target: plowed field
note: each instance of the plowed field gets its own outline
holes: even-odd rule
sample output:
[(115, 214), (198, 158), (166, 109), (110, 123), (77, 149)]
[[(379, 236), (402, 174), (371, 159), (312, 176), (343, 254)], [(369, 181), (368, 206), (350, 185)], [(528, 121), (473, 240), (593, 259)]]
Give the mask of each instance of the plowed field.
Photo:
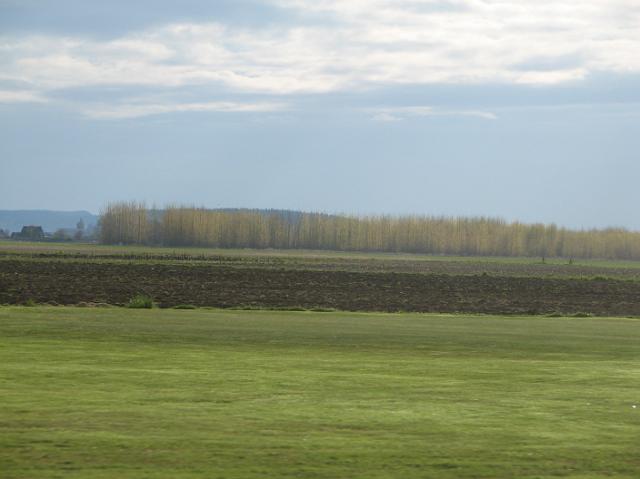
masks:
[(50, 257), (26, 258), (15, 255), (0, 260), (0, 304), (21, 304), (27, 302), (70, 305), (84, 303), (125, 304), (134, 294), (145, 293), (162, 307), (185, 305), (220, 307), (249, 307), (295, 309), (327, 308), (354, 311), (467, 312), (498, 314), (571, 314), (582, 313), (619, 316), (640, 315), (640, 282), (636, 278), (637, 270), (617, 276), (570, 277), (562, 273), (533, 275), (527, 265), (521, 265), (521, 276), (516, 275), (518, 265), (482, 264), (454, 262), (449, 270), (446, 262), (432, 262), (438, 267), (429, 271), (429, 263), (371, 261), (338, 263), (327, 260), (325, 269), (320, 262), (312, 264), (293, 261), (269, 261), (267, 256), (253, 261), (200, 261), (111, 259), (55, 258)]

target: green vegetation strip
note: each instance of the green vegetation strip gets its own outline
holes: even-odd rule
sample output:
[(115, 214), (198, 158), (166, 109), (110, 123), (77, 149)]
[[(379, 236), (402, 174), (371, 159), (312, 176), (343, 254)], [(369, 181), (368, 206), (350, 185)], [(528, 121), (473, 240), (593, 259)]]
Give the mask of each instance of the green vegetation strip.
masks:
[(456, 478), (637, 477), (640, 466), (640, 321), (625, 319), (528, 318), (197, 310), (158, 310), (0, 307), (0, 476), (4, 478), (302, 478)]
[[(197, 247), (166, 247), (131, 245), (106, 245), (90, 243), (53, 243), (0, 240), (0, 257), (18, 255), (24, 257), (31, 255), (36, 258), (42, 255), (54, 255), (64, 259), (77, 256), (81, 259), (94, 257), (101, 259), (106, 256), (152, 260), (173, 259), (177, 256), (179, 260), (195, 260), (224, 259), (238, 261), (242, 259), (264, 258), (288, 260), (292, 262), (338, 260), (346, 261), (355, 260), (405, 261), (410, 262), (440, 262), (487, 263), (521, 265), (542, 265), (542, 257), (473, 256), (440, 255), (397, 253), (292, 249), (211, 248)], [(567, 265), (598, 268), (640, 269), (640, 261), (627, 260), (588, 259), (548, 257), (544, 261), (544, 265), (559, 266)]]

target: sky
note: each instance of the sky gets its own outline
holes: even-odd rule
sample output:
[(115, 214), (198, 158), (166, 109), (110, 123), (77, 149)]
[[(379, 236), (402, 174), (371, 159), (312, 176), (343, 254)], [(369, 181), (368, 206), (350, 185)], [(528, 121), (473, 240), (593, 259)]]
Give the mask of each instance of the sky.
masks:
[(618, 226), (640, 231), (640, 0), (161, 0), (0, 0), (0, 209), (88, 210), (97, 213), (108, 201), (139, 200), (151, 205), (181, 204), (211, 207), (277, 208), (355, 214), (408, 214), (500, 217), (510, 221), (554, 223), (574, 228)]

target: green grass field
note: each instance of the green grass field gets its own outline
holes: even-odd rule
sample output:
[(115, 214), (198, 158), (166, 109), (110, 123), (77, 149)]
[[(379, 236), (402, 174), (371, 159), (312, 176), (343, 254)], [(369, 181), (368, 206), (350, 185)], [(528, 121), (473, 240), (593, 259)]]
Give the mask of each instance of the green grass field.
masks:
[(152, 310), (0, 307), (0, 478), (465, 478), (638, 477), (640, 473), (640, 321), (631, 319), (559, 318), (515, 318), (454, 316), (195, 310)]
[[(461, 256), (371, 252), (316, 250), (241, 249), (188, 247), (164, 247), (129, 245), (124, 246), (69, 242), (54, 243), (0, 240), (0, 252), (6, 255), (17, 254), (24, 256), (30, 253), (55, 253), (61, 256), (77, 254), (82, 255), (143, 255), (147, 254), (160, 255), (164, 254), (169, 255), (174, 254), (197, 257), (216, 256), (253, 258), (263, 256), (296, 260), (304, 259), (383, 260), (410, 261), (437, 261), (487, 263), (526, 265), (542, 263), (540, 257)], [(575, 266), (635, 269), (640, 269), (640, 261), (596, 259), (574, 259), (570, 262)], [(546, 265), (567, 265), (569, 258), (545, 258)]]

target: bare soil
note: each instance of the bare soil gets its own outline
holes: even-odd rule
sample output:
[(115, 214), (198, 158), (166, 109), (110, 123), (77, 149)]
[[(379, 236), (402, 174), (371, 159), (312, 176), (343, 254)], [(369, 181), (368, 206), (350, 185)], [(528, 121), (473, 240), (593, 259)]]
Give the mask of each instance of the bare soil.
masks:
[[(588, 279), (546, 276), (535, 276), (523, 265), (483, 265), (482, 273), (474, 263), (458, 262), (454, 268), (444, 269), (437, 261), (418, 265), (403, 262), (401, 266), (386, 262), (364, 264), (340, 268), (334, 263), (325, 264), (325, 268), (267, 261), (259, 266), (253, 263), (237, 265), (216, 261), (185, 263), (176, 262), (75, 261), (40, 258), (36, 260), (5, 258), (0, 263), (0, 304), (18, 304), (29, 302), (70, 305), (88, 303), (126, 304), (133, 295), (140, 293), (148, 294), (162, 307), (185, 305), (218, 307), (303, 308), (308, 309), (321, 308), (357, 311), (464, 312), (496, 314), (572, 314), (581, 313), (605, 316), (640, 316), (640, 281), (599, 276)], [(518, 266), (522, 276), (513, 275)], [(509, 270), (502, 273), (495, 268), (505, 268)]]

